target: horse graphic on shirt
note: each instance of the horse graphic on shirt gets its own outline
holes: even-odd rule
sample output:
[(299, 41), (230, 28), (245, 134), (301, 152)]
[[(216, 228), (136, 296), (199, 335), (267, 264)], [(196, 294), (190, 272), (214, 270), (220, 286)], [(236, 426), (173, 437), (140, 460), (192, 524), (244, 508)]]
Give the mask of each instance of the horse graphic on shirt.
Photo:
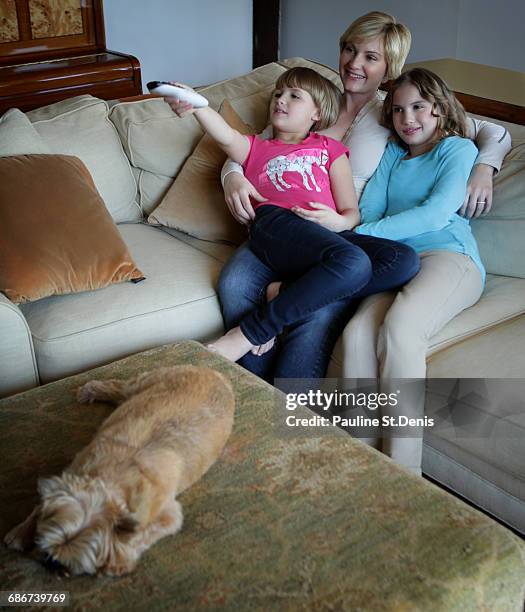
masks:
[[(326, 174), (329, 174), (325, 167), (329, 158), (326, 149), (316, 150), (316, 155), (308, 154), (301, 155), (296, 152), (285, 155), (280, 155), (268, 161), (266, 169), (266, 174), (277, 190), (282, 191), (292, 188), (283, 178), (283, 172), (298, 172), (301, 176), (304, 187), (309, 191), (315, 190), (320, 193), (321, 189), (316, 182), (312, 169), (315, 164)], [(312, 184), (313, 188), (309, 185), (308, 178)]]

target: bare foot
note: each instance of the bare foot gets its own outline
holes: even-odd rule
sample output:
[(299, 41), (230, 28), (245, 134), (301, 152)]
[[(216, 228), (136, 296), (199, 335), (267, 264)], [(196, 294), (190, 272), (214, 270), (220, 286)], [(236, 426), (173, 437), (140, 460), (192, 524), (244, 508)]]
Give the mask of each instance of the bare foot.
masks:
[(232, 361), (237, 361), (247, 353), (254, 347), (244, 335), (239, 327), (235, 327), (229, 331), (219, 339), (207, 345), (208, 349), (219, 354), (224, 357)]

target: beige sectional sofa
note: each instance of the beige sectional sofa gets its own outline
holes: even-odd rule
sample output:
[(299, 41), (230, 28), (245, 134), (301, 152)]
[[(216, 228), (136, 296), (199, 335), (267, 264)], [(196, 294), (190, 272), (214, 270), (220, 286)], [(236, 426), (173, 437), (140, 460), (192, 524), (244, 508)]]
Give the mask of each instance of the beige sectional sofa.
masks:
[[(203, 135), (195, 119), (177, 120), (161, 99), (151, 98), (110, 103), (88, 96), (81, 96), (23, 114), (13, 109), (0, 118), (0, 156), (27, 153), (60, 153), (78, 156), (86, 164), (137, 265), (146, 274), (145, 282), (117, 284), (98, 291), (51, 297), (17, 306), (0, 293), (0, 396), (5, 396), (103, 364), (148, 348), (183, 339), (207, 340), (222, 332), (222, 320), (215, 288), (221, 267), (232, 252), (232, 245), (204, 240), (177, 231), (148, 225), (144, 219), (155, 209)], [(516, 386), (525, 378), (525, 251), (525, 126), (508, 125), (515, 145), (496, 180), (494, 211), (473, 225), (488, 274), (486, 290), (480, 302), (460, 315), (432, 339), (428, 358), (429, 377), (450, 379), (459, 378), (515, 379), (512, 400), (504, 394), (511, 388), (491, 380), (482, 402), (472, 402), (496, 423), (489, 433), (463, 439), (454, 428), (446, 437), (427, 436), (425, 443), (423, 470), (525, 533), (525, 408)], [(260, 130), (265, 126), (267, 101), (277, 76), (292, 64), (312, 65), (337, 82), (337, 75), (331, 69), (300, 59), (268, 64), (246, 75), (202, 89), (215, 109), (227, 98), (245, 122)], [(338, 377), (344, 357), (338, 343), (330, 365), (329, 375)], [(209, 216), (202, 214), (203, 235), (208, 237)]]

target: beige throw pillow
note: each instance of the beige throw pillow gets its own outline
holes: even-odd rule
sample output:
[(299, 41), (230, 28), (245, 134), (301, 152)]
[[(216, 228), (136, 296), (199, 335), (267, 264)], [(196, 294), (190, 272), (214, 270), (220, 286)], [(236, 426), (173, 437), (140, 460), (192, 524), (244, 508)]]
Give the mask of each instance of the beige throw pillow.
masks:
[(12, 108), (7, 111), (0, 119), (0, 157), (11, 156), (25, 154), (45, 154), (51, 152), (25, 114), (18, 109)]
[(120, 234), (96, 188), (86, 166), (76, 157), (60, 155), (41, 155), (35, 154), (0, 158), (0, 290), (14, 303), (33, 301), (52, 295), (99, 289), (113, 283), (143, 278), (143, 274), (135, 265)]
[[(223, 241), (238, 245), (246, 239), (246, 229), (232, 217), (224, 200), (224, 195), (220, 181), (220, 171), (226, 159), (226, 155), (209, 135), (205, 134), (183, 167), (159, 205), (148, 217), (148, 223), (176, 229), (195, 237), (210, 241)], [(243, 122), (226, 99), (218, 111), (228, 124), (243, 134), (253, 134), (254, 130)]]
[[(49, 153), (78, 157), (85, 164), (101, 197), (116, 223), (142, 220), (142, 215), (139, 205), (135, 202), (137, 195), (137, 185), (132, 173), (130, 163), (124, 152), (117, 130), (108, 117), (108, 103), (92, 96), (86, 95), (66, 99), (44, 107), (29, 111), (26, 115), (35, 130), (48, 148)], [(36, 153), (41, 151), (30, 150), (19, 153)]]

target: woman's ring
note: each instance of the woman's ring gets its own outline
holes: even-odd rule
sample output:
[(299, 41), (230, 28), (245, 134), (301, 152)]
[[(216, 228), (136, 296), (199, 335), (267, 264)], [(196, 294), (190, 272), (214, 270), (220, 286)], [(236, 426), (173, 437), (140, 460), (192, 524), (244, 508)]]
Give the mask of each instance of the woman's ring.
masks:
[(477, 201), (476, 204), (486, 204), (487, 202), (487, 200), (482, 200), (484, 201)]

